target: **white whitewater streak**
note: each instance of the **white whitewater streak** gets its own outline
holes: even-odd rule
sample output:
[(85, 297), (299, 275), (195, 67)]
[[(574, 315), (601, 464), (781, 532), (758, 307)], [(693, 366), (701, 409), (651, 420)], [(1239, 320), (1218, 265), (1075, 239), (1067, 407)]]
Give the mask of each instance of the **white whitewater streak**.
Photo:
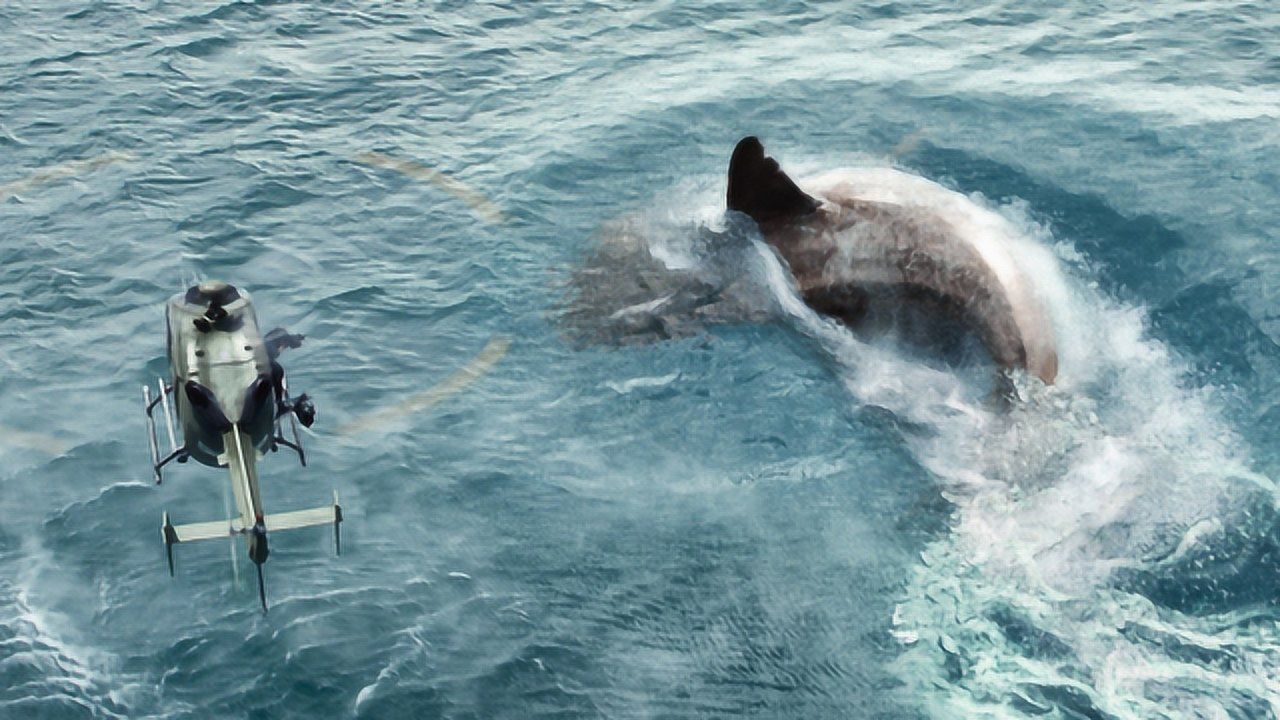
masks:
[(955, 376), (907, 359), (888, 348), (863, 342), (837, 321), (818, 314), (801, 299), (792, 277), (774, 251), (756, 238), (752, 243), (758, 262), (757, 267), (764, 285), (770, 290), (780, 310), (794, 321), (802, 331), (816, 340), (843, 367), (845, 383), (860, 401), (892, 410), (912, 406), (911, 420), (939, 420), (957, 413), (973, 415), (973, 406), (964, 399), (965, 387)]
[(61, 456), (67, 453), (74, 445), (70, 440), (60, 438), (50, 434), (35, 432), (0, 424), (0, 444), (29, 449), (37, 450), (53, 456)]
[(23, 178), (0, 185), (0, 201), (38, 187), (66, 178), (78, 176), (117, 162), (128, 161), (134, 157), (131, 153), (120, 151), (111, 151), (95, 157), (64, 162), (39, 170)]
[[(1227, 716), (1241, 697), (1266, 703), (1280, 713), (1280, 632), (1233, 640), (1250, 630), (1176, 615), (1110, 582), (1119, 568), (1151, 568), (1154, 558), (1173, 557), (1214, 541), (1226, 507), (1249, 491), (1276, 494), (1272, 480), (1250, 472), (1248, 450), (1222, 418), (1212, 393), (1185, 388), (1183, 365), (1167, 348), (1147, 335), (1145, 310), (1116, 304), (1087, 279), (1079, 254), (1030, 220), (1021, 205), (993, 208), (919, 179), (933, 189), (895, 199), (933, 213), (997, 213), (1003, 217), (1002, 237), (1022, 271), (1031, 277), (1059, 338), (1060, 375), (1054, 387), (1016, 377), (1019, 399), (1009, 411), (994, 411), (975, 378), (926, 366), (887, 343), (861, 341), (840, 324), (815, 312), (803, 302), (782, 260), (757, 236), (751, 240), (747, 272), (783, 318), (817, 343), (832, 358), (855, 403), (880, 406), (926, 431), (903, 435), (918, 462), (932, 473), (955, 509), (951, 533), (926, 547), (893, 616), (893, 635), (905, 648), (896, 673), (935, 717), (1019, 717), (1078, 702), (1078, 714), (1097, 711), (1123, 718)], [(1197, 664), (1140, 635), (1156, 631), (1190, 647), (1233, 645), (1239, 662)], [(1008, 622), (1020, 623), (1045, 649), (1029, 649)], [(667, 248), (653, 254), (687, 264), (688, 254)], [(867, 172), (867, 181), (894, 179), (895, 173)], [(903, 190), (898, 186), (867, 189), (885, 194)]]
[[(1003, 209), (1024, 231), (1013, 239), (1017, 256), (1050, 307), (1061, 342), (1063, 372), (1059, 386), (1019, 383), (1022, 400), (1008, 415), (993, 414), (955, 394), (955, 414), (936, 412), (936, 396), (949, 385), (919, 378), (887, 408), (932, 428), (934, 434), (909, 439), (919, 460), (936, 475), (956, 507), (952, 534), (928, 547), (895, 615), (895, 633), (912, 644), (902, 660), (902, 676), (917, 684), (938, 717), (1015, 717), (1047, 701), (1030, 696), (1027, 687), (1073, 688), (1101, 710), (1123, 718), (1217, 716), (1229, 711), (1229, 692), (1153, 692), (1151, 677), (1174, 689), (1201, 683), (1246, 693), (1280, 710), (1280, 643), (1250, 638), (1252, 661), (1223, 667), (1193, 665), (1124, 634), (1127, 627), (1153, 627), (1195, 645), (1197, 621), (1172, 622), (1146, 599), (1116, 589), (1108, 582), (1116, 569), (1146, 567), (1153, 558), (1209, 540), (1223, 506), (1249, 486), (1274, 494), (1274, 483), (1249, 471), (1248, 451), (1220, 416), (1211, 393), (1183, 388), (1184, 367), (1164, 346), (1146, 335), (1143, 310), (1115, 305), (1089, 284), (1070, 280), (1058, 268), (1074, 254), (1063, 245), (1057, 258), (1049, 250), (1050, 239), (1015, 208)], [(995, 619), (1006, 607), (1069, 648), (1070, 656), (1051, 663), (1009, 640)], [(877, 370), (862, 363), (846, 372), (851, 391), (862, 400), (885, 395), (874, 392), (879, 372), (901, 373), (901, 363)], [(1228, 642), (1216, 629), (1210, 643)]]
[(398, 686), (402, 678), (418, 678), (430, 676), (429, 655), (432, 647), (430, 641), (424, 637), (425, 633), (421, 626), (413, 626), (400, 632), (395, 648), (394, 656), (377, 674), (376, 678), (358, 691), (352, 709), (354, 715), (359, 715), (366, 704), (380, 695), (390, 692)]
[(609, 381), (605, 383), (606, 387), (621, 395), (626, 395), (637, 389), (646, 388), (656, 388), (668, 386), (680, 378), (680, 373), (676, 372), (661, 376), (637, 377), (622, 381)]
[[(1118, 589), (1109, 582), (1119, 568), (1147, 568), (1155, 557), (1171, 557), (1214, 539), (1224, 508), (1249, 488), (1275, 495), (1275, 483), (1250, 471), (1247, 450), (1220, 415), (1211, 393), (1183, 387), (1184, 366), (1162, 344), (1146, 335), (1144, 310), (1117, 304), (1061, 270), (1079, 256), (1029, 220), (1021, 207), (998, 208), (1005, 220), (1001, 237), (1047, 307), (1058, 336), (1062, 371), (1055, 387), (1020, 378), (1015, 382), (1021, 398), (1010, 412), (993, 412), (970, 378), (921, 365), (886, 344), (864, 342), (805, 305), (781, 259), (757, 237), (750, 271), (768, 292), (780, 313), (833, 357), (855, 402), (877, 405), (929, 430), (903, 438), (956, 506), (952, 533), (928, 546), (893, 617), (893, 635), (906, 647), (899, 671), (937, 717), (1020, 717), (1071, 701), (1053, 693), (1074, 693), (1085, 704), (1121, 718), (1225, 716), (1240, 697), (1260, 699), (1280, 713), (1280, 644), (1276, 633), (1233, 643), (1230, 637), (1247, 631), (1222, 623), (1227, 631), (1192, 618), (1171, 618), (1145, 598)], [(943, 215), (991, 213), (980, 198), (970, 200), (920, 179), (908, 197), (894, 173), (866, 171), (867, 193)], [(1158, 632), (1188, 646), (1249, 648), (1236, 664), (1196, 664), (1134, 634)], [(1045, 658), (1006, 637), (1001, 613), (1015, 615), (1062, 657)]]
[[(941, 7), (940, 11), (864, 20), (856, 24), (814, 23), (803, 32), (780, 35), (745, 33), (731, 45), (710, 47), (697, 43), (698, 51), (680, 54), (663, 53), (626, 65), (626, 82), (604, 82), (590, 72), (568, 75), (555, 99), (561, 110), (555, 124), (569, 134), (588, 125), (606, 123), (597, 115), (578, 112), (581, 107), (603, 108), (624, 115), (657, 101), (668, 107), (753, 95), (765, 76), (773, 86), (807, 82), (828, 84), (850, 82), (881, 86), (907, 85), (951, 96), (970, 94), (1031, 98), (1056, 97), (1085, 106), (1159, 118), (1166, 123), (1185, 125), (1280, 117), (1280, 88), (1257, 83), (1230, 64), (1200, 62), (1181, 45), (1147, 41), (1161, 39), (1157, 24), (1203, 10), (1199, 3), (1171, 2), (1132, 8), (1060, 8), (1038, 23), (1016, 26), (1005, 23), (973, 23), (1006, 7), (992, 4), (979, 9)], [(635, 49), (625, 45), (610, 50), (642, 57), (651, 38), (638, 36)], [(1045, 41), (1059, 41), (1065, 48), (1029, 57), (1026, 51)], [(699, 37), (691, 30), (686, 34), (669, 33), (668, 46), (676, 47)], [(1112, 27), (1132, 25), (1129, 33), (1111, 33)], [(1170, 69), (1179, 71), (1179, 82), (1169, 82)]]
[(18, 702), (29, 713), (33, 699), (52, 701), (48, 708), (64, 707), (56, 698), (65, 697), (73, 704), (89, 709), (93, 717), (116, 718), (139, 717), (128, 710), (131, 699), (149, 690), (150, 684), (139, 678), (124, 678), (116, 672), (117, 658), (96, 648), (78, 644), (72, 637), (71, 623), (59, 613), (44, 608), (31, 591), (37, 581), (37, 574), (47, 567), (50, 561), (47, 551), (31, 540), (22, 549), (20, 565), (11, 579), (0, 579), (0, 637), (6, 638), (0, 644), (6, 671), (13, 677), (21, 677), (24, 671), (12, 665), (30, 665), (39, 668), (44, 675), (39, 682), (0, 689), (0, 716), (8, 717), (6, 706)]

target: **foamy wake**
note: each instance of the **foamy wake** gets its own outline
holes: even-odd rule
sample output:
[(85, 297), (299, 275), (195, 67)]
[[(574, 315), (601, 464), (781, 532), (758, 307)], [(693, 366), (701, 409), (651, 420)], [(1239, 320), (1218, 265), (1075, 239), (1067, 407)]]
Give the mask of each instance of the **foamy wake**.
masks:
[(133, 677), (127, 680), (116, 672), (118, 659), (93, 647), (77, 642), (70, 620), (56, 611), (43, 607), (41, 599), (33, 596), (30, 589), (36, 584), (36, 575), (47, 568), (48, 554), (33, 541), (24, 545), (20, 563), (6, 553), (0, 553), (3, 566), (17, 570), (0, 579), (0, 681), (0, 717), (81, 717), (124, 718), (138, 716), (128, 708), (143, 698), (151, 698), (154, 691)]
[[(895, 637), (905, 646), (898, 670), (935, 717), (1017, 717), (1053, 711), (1091, 717), (1217, 717), (1280, 714), (1280, 634), (1273, 623), (1238, 623), (1229, 618), (1193, 618), (1164, 609), (1115, 582), (1124, 570), (1159, 570), (1216, 538), (1231, 511), (1247, 496), (1275, 497), (1273, 482), (1250, 471), (1247, 447), (1222, 419), (1211, 393), (1184, 388), (1185, 367), (1166, 347), (1146, 335), (1143, 310), (1119, 305), (1061, 267), (1080, 266), (1080, 259), (1015, 207), (1000, 208), (1008, 242), (1048, 306), (1060, 339), (1061, 374), (1054, 388), (1021, 378), (1017, 383), (1020, 399), (1008, 413), (992, 409), (979, 388), (961, 373), (937, 371), (884, 346), (868, 345), (803, 305), (773, 252), (757, 240), (757, 273), (783, 313), (834, 356), (855, 402), (879, 405), (928, 430), (907, 436), (917, 457), (936, 477), (955, 506), (952, 532), (926, 549), (893, 618)], [(956, 213), (955, 193), (928, 209)], [(972, 201), (962, 212), (993, 213)]]
[[(1057, 241), (1018, 204), (994, 208), (926, 181), (880, 168), (848, 173), (869, 193), (997, 234), (1032, 281), (1057, 333), (1060, 372), (1055, 386), (1015, 377), (1019, 398), (1009, 409), (991, 403), (990, 368), (939, 368), (888, 341), (863, 341), (803, 303), (781, 261), (754, 231), (710, 205), (698, 211), (698, 231), (673, 218), (639, 217), (608, 238), (614, 249), (587, 279), (601, 288), (629, 286), (594, 273), (645, 272), (634, 293), (582, 295), (609, 317), (633, 311), (661, 315), (664, 330), (693, 315), (703, 322), (779, 317), (816, 342), (832, 359), (855, 404), (882, 406), (906, 422), (905, 440), (954, 506), (951, 532), (925, 549), (893, 616), (894, 636), (903, 648), (898, 670), (910, 694), (937, 718), (1012, 717), (1050, 713), (1074, 717), (1280, 717), (1280, 634), (1274, 623), (1230, 616), (1189, 616), (1158, 605), (1123, 580), (1139, 572), (1178, 580), (1181, 566), (1212, 555), (1234, 518), (1250, 516), (1249, 503), (1274, 505), (1275, 485), (1249, 470), (1249, 449), (1223, 418), (1212, 392), (1186, 388), (1184, 362), (1146, 332), (1146, 311), (1112, 301), (1088, 280), (1093, 272), (1068, 243)], [(682, 294), (715, 300), (710, 306), (670, 301)], [(645, 333), (653, 324), (631, 322)]]

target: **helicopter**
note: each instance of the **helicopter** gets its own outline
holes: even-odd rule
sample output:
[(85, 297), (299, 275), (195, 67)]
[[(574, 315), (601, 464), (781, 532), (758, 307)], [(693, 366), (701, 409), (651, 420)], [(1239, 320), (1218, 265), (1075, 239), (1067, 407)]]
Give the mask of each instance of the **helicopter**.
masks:
[[(267, 533), (332, 523), (336, 551), (340, 556), (342, 512), (335, 489), (332, 504), (268, 515), (263, 508), (256, 463), (264, 455), (284, 447), (294, 451), (303, 467), (307, 464), (297, 424), (310, 428), (315, 418), (315, 405), (305, 393), (290, 398), (279, 356), (284, 349), (300, 347), (304, 338), (279, 327), (261, 336), (253, 303), (249, 294), (223, 281), (203, 281), (170, 298), (166, 304), (167, 344), (170, 377), (158, 379), (154, 397), (150, 385), (142, 386), (153, 477), (157, 485), (163, 481), (162, 470), (173, 461), (184, 463), (192, 459), (205, 466), (227, 468), (236, 506), (233, 518), (175, 525), (167, 511), (163, 515), (161, 529), (170, 575), (174, 575), (173, 545), (202, 540), (243, 537), (257, 573), (257, 584), (263, 612), (267, 611), (263, 566), (269, 554)], [(170, 451), (161, 458), (156, 422), (163, 423)], [(290, 430), (290, 439), (283, 434), (286, 424)]]

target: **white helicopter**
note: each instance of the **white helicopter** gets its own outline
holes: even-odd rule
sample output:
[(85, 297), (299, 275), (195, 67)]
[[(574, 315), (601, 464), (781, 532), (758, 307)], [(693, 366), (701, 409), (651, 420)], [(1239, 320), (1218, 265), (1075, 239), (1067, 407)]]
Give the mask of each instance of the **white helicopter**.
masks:
[[(158, 378), (155, 398), (149, 386), (142, 386), (155, 483), (162, 482), (161, 469), (173, 460), (183, 463), (192, 458), (205, 465), (228, 468), (236, 506), (235, 518), (175, 526), (165, 511), (162, 528), (170, 574), (174, 573), (173, 544), (239, 536), (246, 538), (248, 554), (257, 569), (258, 589), (264, 613), (267, 608), (262, 566), (268, 556), (267, 533), (310, 526), (333, 524), (336, 552), (341, 553), (340, 525), (344, 517), (335, 490), (332, 505), (274, 514), (263, 512), (256, 467), (257, 458), (282, 446), (295, 450), (303, 467), (307, 464), (296, 423), (311, 427), (316, 411), (306, 393), (290, 399), (278, 355), (283, 349), (299, 347), (303, 338), (278, 328), (262, 337), (249, 295), (224, 282), (206, 280), (169, 299), (166, 308), (170, 383)], [(154, 411), (160, 406), (171, 451), (161, 459)], [(182, 431), (182, 445), (177, 445), (174, 410)], [(287, 420), (293, 440), (285, 439), (282, 428)]]

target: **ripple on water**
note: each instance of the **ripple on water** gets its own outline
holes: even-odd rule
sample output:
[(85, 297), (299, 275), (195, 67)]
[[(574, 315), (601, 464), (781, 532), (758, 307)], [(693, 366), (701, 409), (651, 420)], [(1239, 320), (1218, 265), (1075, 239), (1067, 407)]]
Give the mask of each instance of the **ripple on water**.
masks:
[[(1274, 573), (1277, 379), (1274, 121), (1280, 65), (1268, 50), (1280, 19), (1265, 3), (1023, 6), (919, 1), (836, 7), (800, 0), (757, 9), (677, 4), (353, 6), (222, 1), (201, 8), (93, 2), (0, 6), (6, 46), (0, 74), (0, 419), (0, 716), (69, 717), (767, 716), (772, 717), (1270, 717), (1280, 712)], [(802, 169), (896, 163), (999, 209), (1050, 262), (1036, 271), (1067, 278), (1053, 305), (1074, 341), (1065, 382), (1004, 419), (977, 403), (972, 376), (927, 368), (887, 345), (859, 345), (803, 313), (778, 321), (778, 294), (752, 256), (697, 255), (704, 282), (749, 276), (715, 312), (659, 328), (674, 339), (623, 348), (570, 347), (561, 300), (567, 279), (612, 218), (637, 215), (692, 243), (719, 220), (727, 149), (754, 132)], [(156, 526), (163, 508), (200, 520), (220, 511), (221, 473), (185, 466), (160, 488), (148, 486), (137, 387), (164, 372), (161, 302), (194, 279), (223, 276), (254, 292), (264, 322), (307, 334), (307, 345), (285, 356), (293, 386), (313, 393), (321, 410), (306, 472), (276, 458), (261, 466), (272, 506), (308, 506), (338, 487), (348, 511), (346, 556), (330, 559), (327, 533), (301, 531), (272, 543), (269, 616), (255, 609), (253, 588), (232, 586), (226, 544), (183, 547), (176, 579), (167, 578)], [(464, 389), (362, 436), (332, 442), (341, 423), (436, 388), (496, 338), (512, 338), (508, 354)], [(643, 273), (593, 300), (661, 298), (664, 277)], [(702, 297), (674, 296), (669, 321)]]

